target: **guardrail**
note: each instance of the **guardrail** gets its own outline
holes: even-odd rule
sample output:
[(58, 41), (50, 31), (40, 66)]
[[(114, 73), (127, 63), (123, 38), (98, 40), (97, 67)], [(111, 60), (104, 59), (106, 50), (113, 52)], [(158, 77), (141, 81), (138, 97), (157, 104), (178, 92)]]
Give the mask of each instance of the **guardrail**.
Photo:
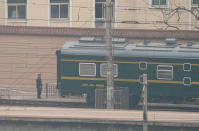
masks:
[[(114, 91), (113, 89), (114, 97), (113, 101), (114, 105), (114, 109), (129, 109), (129, 100), (128, 87), (115, 87)], [(105, 89), (96, 89), (95, 92), (95, 108), (102, 109), (107, 108), (107, 98), (106, 93), (107, 95), (107, 90)]]
[(6, 88), (0, 88), (0, 99), (30, 99), (35, 98), (36, 94), (32, 92), (28, 92), (15, 90)]
[(46, 83), (46, 97), (60, 96), (59, 91), (57, 88), (57, 84), (55, 83)]

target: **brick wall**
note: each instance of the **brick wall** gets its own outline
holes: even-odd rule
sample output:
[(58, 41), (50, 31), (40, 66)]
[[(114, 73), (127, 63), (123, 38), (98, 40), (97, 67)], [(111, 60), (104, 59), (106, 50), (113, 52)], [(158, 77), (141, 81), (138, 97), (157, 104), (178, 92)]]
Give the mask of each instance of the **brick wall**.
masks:
[(75, 41), (79, 40), (77, 39), (79, 38), (68, 37), (36, 36), (32, 36), (12, 35), (0, 35), (0, 85), (20, 86), (35, 86), (35, 80), (37, 76), (37, 72), (42, 74), (43, 83), (49, 82), (51, 83), (55, 83), (56, 81), (56, 50), (61, 48), (61, 47), (65, 42), (74, 40)]

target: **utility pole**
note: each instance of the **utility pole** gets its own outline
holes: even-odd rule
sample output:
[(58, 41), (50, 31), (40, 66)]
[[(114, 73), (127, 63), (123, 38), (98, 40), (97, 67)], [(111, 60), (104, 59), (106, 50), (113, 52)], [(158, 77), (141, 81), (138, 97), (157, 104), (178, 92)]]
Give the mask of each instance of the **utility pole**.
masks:
[(114, 97), (113, 88), (114, 90), (113, 74), (113, 64), (112, 60), (113, 62), (112, 55), (112, 24), (111, 26), (112, 21), (111, 2), (111, 0), (106, 0), (106, 16), (105, 14), (106, 18), (105, 20), (106, 22), (106, 43), (107, 47), (106, 45), (107, 59), (107, 109), (114, 109), (114, 102), (113, 104)]
[(147, 74), (143, 74), (143, 100), (144, 98), (143, 103), (143, 131), (148, 131), (147, 116), (147, 105), (148, 101), (147, 96)]

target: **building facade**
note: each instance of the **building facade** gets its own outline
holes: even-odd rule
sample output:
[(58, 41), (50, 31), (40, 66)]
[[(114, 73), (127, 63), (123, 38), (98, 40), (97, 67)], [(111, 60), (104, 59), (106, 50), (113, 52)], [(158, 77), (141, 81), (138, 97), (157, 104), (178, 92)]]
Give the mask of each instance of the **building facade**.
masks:
[[(88, 0), (84, 1), (80, 0), (0, 0), (0, 24), (3, 25), (26, 26), (35, 26), (58, 27), (67, 27), (90, 28), (101, 28), (105, 27), (105, 12), (106, 0)], [(113, 28), (120, 29), (159, 29), (168, 30), (172, 29), (191, 30), (197, 30), (199, 27), (199, 14), (198, 10), (199, 6), (199, 0), (134, 0), (112, 0), (112, 22)]]
[[(104, 27), (105, 27), (105, 6), (106, 0), (36, 0), (0, 0), (0, 60), (1, 58), (0, 67), (0, 87), (32, 87), (31, 89), (35, 90), (35, 80), (38, 73), (42, 74), (43, 83), (56, 83), (56, 50), (61, 48), (64, 43), (70, 41), (78, 41), (81, 36), (89, 36), (93, 37), (98, 36), (100, 37), (106, 34)], [(176, 38), (179, 40), (179, 44), (183, 44), (193, 40), (197, 45), (199, 41), (199, 34), (197, 30), (199, 29), (199, 13), (197, 13), (198, 5), (198, 0), (112, 0), (112, 15), (113, 37), (124, 37), (135, 43), (144, 42), (144, 40), (150, 40), (153, 42), (163, 42), (165, 38)]]

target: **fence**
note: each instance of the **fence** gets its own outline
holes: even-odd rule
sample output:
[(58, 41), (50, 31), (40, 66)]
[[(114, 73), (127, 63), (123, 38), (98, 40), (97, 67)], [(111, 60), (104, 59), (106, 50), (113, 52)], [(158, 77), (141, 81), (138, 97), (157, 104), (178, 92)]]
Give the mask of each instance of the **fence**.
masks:
[(50, 97), (57, 96), (55, 97), (60, 96), (59, 93), (59, 91), (57, 87), (57, 84), (53, 83), (46, 83), (46, 97)]
[(4, 98), (9, 99), (10, 99), (10, 90), (9, 90), (5, 88), (0, 88), (0, 98), (6, 99)]
[[(114, 90), (114, 101), (113, 99), (114, 105), (114, 109), (128, 109), (129, 107), (129, 100), (128, 87), (116, 87)], [(107, 102), (106, 89), (96, 89), (95, 92), (95, 108), (102, 109), (106, 108)]]
[(0, 99), (30, 99), (34, 98), (36, 94), (32, 92), (19, 91), (17, 90), (5, 88), (0, 88)]

